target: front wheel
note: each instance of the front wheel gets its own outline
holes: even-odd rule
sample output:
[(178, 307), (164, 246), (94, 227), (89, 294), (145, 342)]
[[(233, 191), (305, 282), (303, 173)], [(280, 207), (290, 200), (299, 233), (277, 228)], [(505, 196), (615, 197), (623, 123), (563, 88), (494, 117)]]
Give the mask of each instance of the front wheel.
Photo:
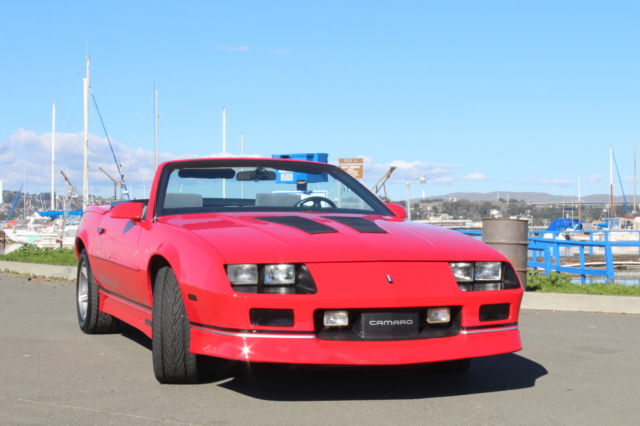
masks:
[(202, 357), (189, 352), (190, 342), (190, 327), (182, 297), (175, 274), (170, 267), (166, 266), (160, 269), (156, 275), (153, 295), (152, 340), (152, 352), (154, 373), (157, 380), (161, 383), (181, 384), (186, 383), (195, 383), (200, 381)]
[(117, 331), (118, 327), (118, 320), (108, 314), (99, 311), (99, 294), (97, 285), (90, 266), (86, 250), (82, 250), (79, 261), (77, 275), (76, 296), (77, 316), (79, 325), (82, 331), (88, 334), (111, 333)]

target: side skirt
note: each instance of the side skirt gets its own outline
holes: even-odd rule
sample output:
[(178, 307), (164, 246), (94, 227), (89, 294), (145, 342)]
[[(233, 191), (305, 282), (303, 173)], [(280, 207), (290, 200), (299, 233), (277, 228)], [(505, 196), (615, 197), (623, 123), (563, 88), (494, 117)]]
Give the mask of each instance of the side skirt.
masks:
[(152, 326), (151, 328), (152, 312), (151, 307), (140, 304), (101, 287), (99, 287), (100, 297), (100, 301), (99, 310), (112, 315), (124, 322), (138, 329), (151, 338), (152, 336)]

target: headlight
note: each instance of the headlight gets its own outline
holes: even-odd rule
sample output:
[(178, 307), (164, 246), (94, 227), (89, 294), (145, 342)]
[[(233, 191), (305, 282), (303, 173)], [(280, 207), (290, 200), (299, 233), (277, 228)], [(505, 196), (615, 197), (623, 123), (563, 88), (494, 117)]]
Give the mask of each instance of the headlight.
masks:
[(295, 284), (295, 280), (296, 276), (295, 271), (295, 265), (291, 264), (268, 264), (264, 266), (264, 285), (290, 285)]
[(473, 281), (474, 271), (473, 263), (467, 262), (455, 262), (450, 264), (453, 273), (455, 277), (457, 282)]
[(450, 267), (461, 291), (486, 291), (510, 289), (516, 289), (520, 288), (520, 284), (516, 274), (512, 267), (509, 263), (497, 262), (451, 262)]
[(237, 264), (233, 265), (227, 265), (227, 274), (230, 282), (234, 285), (256, 285), (258, 282), (258, 268), (256, 264)]
[(502, 266), (501, 262), (476, 262), (475, 265), (474, 280), (479, 281), (500, 281), (501, 277)]
[(234, 291), (242, 293), (296, 294), (313, 294), (317, 292), (317, 288), (308, 268), (305, 264), (283, 264), (234, 264), (226, 265), (227, 277)]

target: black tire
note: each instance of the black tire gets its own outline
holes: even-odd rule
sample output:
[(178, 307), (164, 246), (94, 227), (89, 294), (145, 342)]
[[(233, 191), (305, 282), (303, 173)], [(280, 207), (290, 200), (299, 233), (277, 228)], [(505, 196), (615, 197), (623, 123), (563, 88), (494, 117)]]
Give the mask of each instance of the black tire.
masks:
[(157, 380), (161, 383), (183, 384), (188, 383), (196, 383), (200, 380), (202, 357), (189, 352), (190, 342), (190, 325), (187, 317), (183, 299), (174, 273), (170, 267), (164, 266), (157, 272), (154, 283), (152, 329), (152, 350), (154, 374)]
[(119, 324), (117, 319), (110, 315), (99, 311), (99, 294), (97, 285), (91, 269), (86, 251), (83, 249), (81, 253), (78, 266), (76, 288), (76, 302), (78, 322), (81, 330), (88, 334), (97, 334), (112, 333), (117, 331)]

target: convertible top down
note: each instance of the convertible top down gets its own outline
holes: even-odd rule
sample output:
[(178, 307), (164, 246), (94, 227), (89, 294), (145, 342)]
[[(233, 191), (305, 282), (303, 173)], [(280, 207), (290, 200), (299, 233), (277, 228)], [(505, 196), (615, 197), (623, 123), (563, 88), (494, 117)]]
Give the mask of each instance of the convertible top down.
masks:
[(401, 205), (385, 204), (349, 174), (330, 164), (284, 159), (235, 159), (179, 160), (159, 165), (149, 199), (87, 207), (75, 242), (79, 261), (76, 300), (79, 326), (86, 333), (114, 332), (120, 320), (136, 327), (152, 339), (153, 366), (156, 378), (163, 383), (194, 383), (202, 377), (201, 359), (205, 356), (245, 361), (307, 364), (386, 365), (450, 361), (463, 370), (472, 358), (521, 350), (518, 319), (522, 288), (510, 262), (500, 253), (477, 240), (449, 230), (407, 221)]

